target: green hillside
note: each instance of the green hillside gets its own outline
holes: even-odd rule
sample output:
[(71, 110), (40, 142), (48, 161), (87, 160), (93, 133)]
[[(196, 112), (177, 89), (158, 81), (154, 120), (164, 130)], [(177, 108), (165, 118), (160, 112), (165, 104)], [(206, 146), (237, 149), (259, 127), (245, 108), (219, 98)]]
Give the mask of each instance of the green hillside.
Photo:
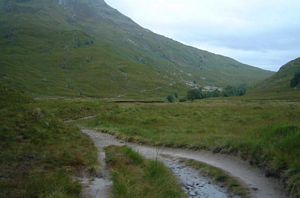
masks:
[(193, 48), (156, 34), (139, 26), (130, 19), (109, 6), (102, 0), (2, 0), (0, 4), (0, 82), (6, 86), (18, 88), (36, 96), (86, 96), (131, 98), (146, 97), (160, 97), (173, 92), (184, 93), (193, 86), (210, 86), (223, 87), (227, 85), (251, 84), (269, 77), (273, 73), (240, 63), (232, 59)]
[(291, 86), (291, 80), (296, 76), (294, 75), (300, 72), (300, 58), (296, 58), (298, 59), (293, 60), (281, 67), (279, 71), (275, 74), (269, 78), (256, 85), (250, 90), (249, 95), (268, 96), (280, 96), (285, 97), (289, 96), (289, 95), (294, 97), (295, 96), (300, 95), (299, 85), (297, 86)]

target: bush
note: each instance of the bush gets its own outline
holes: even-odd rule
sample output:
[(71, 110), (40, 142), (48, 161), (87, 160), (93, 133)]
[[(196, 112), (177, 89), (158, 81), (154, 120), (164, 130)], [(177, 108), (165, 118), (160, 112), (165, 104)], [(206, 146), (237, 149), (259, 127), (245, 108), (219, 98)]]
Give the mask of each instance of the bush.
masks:
[(172, 103), (176, 102), (176, 97), (173, 95), (168, 95), (170, 96), (166, 96), (168, 97), (166, 98), (168, 102)]

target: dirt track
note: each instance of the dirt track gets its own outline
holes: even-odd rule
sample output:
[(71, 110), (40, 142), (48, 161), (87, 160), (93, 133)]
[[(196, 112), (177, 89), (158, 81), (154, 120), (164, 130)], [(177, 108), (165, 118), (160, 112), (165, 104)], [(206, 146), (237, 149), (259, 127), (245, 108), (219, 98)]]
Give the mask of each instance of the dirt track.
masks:
[[(228, 155), (220, 154), (214, 154), (210, 152), (204, 151), (194, 151), (182, 149), (164, 148), (157, 148), (149, 146), (139, 145), (130, 143), (125, 144), (130, 147), (141, 154), (145, 157), (151, 159), (162, 158), (166, 155), (171, 157), (176, 160), (180, 158), (191, 159), (202, 162), (221, 169), (225, 171), (234, 177), (235, 177), (248, 187), (251, 191), (251, 197), (258, 198), (282, 198), (287, 197), (285, 194), (278, 181), (274, 179), (265, 177), (262, 171), (249, 165), (248, 163), (241, 160), (239, 158)], [(123, 141), (118, 140), (111, 135), (105, 134), (90, 130), (82, 130), (82, 132), (90, 137), (94, 142), (98, 149), (102, 150), (101, 149), (107, 146), (112, 145), (125, 145)], [(111, 184), (107, 176), (104, 183), (108, 184), (105, 189), (110, 188)], [(100, 163), (105, 164), (105, 161), (103, 157), (99, 157)], [(97, 186), (92, 187), (88, 187), (97, 192)], [(93, 194), (92, 197), (102, 197), (104, 196), (97, 196), (97, 194)], [(99, 194), (102, 192), (98, 190)]]

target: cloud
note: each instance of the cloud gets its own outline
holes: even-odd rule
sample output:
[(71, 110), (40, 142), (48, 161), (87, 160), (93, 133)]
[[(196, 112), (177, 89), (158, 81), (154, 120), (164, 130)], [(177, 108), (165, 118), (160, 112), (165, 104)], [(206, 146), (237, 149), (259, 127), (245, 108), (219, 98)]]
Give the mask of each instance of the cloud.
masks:
[(232, 57), (245, 63), (276, 71), (283, 64), (292, 59), (300, 56), (300, 23), (299, 0), (250, 0), (246, 1), (236, 0), (106, 0), (106, 2), (144, 27), (179, 41), (202, 49)]

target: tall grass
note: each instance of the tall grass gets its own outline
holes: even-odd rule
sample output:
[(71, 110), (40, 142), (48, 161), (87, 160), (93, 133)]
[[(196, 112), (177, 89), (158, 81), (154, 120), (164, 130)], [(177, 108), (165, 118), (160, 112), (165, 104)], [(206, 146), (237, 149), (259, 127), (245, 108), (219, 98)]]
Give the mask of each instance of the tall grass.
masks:
[(112, 197), (121, 198), (138, 198), (142, 197), (149, 198), (173, 198), (186, 197), (182, 191), (180, 186), (177, 182), (175, 177), (171, 173), (163, 164), (157, 161), (153, 161), (144, 159), (137, 153), (126, 147), (118, 147), (113, 146), (106, 148), (106, 150), (108, 167), (111, 169), (113, 181), (113, 186)]
[(0, 173), (1, 177), (0, 182), (0, 197), (78, 197), (81, 190), (81, 185), (72, 178), (80, 172), (84, 172), (92, 174), (97, 164), (97, 152), (92, 142), (86, 137), (81, 134), (78, 128), (67, 126), (62, 122), (56, 119), (54, 115), (48, 114), (35, 103), (32, 99), (28, 100), (20, 100), (13, 97), (20, 96), (17, 92), (6, 89), (1, 89), (1, 96), (6, 100), (1, 100), (0, 121)]

